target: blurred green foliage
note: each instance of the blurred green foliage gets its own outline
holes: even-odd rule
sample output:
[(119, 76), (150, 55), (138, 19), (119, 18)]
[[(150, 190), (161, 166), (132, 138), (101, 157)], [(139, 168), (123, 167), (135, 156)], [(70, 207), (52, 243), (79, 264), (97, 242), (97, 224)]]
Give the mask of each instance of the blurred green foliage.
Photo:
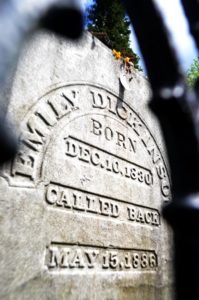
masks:
[(91, 32), (105, 44), (110, 48), (121, 52), (122, 56), (126, 57), (126, 56), (130, 57), (133, 63), (135, 68), (140, 69), (138, 62), (139, 62), (139, 57), (132, 49), (130, 43), (130, 36), (131, 32), (130, 27), (130, 23), (129, 19), (126, 15), (124, 8), (120, 0), (96, 0), (92, 5), (88, 7), (87, 12), (87, 26), (89, 31)]
[(192, 87), (194, 86), (196, 81), (199, 77), (199, 57), (195, 59), (194, 59), (192, 63), (187, 72), (187, 81), (189, 86)]

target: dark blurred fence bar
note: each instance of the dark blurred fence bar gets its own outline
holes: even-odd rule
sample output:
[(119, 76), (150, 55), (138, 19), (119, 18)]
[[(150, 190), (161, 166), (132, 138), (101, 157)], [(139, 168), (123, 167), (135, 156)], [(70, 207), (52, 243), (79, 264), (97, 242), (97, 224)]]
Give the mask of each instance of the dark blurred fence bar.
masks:
[[(0, 89), (4, 91), (7, 80), (10, 74), (17, 62), (20, 50), (24, 42), (35, 30), (44, 28), (62, 36), (72, 38), (78, 38), (83, 30), (83, 19), (80, 2), (79, 0), (46, 0), (36, 1), (29, 6), (28, 1), (8, 0), (0, 0), (0, 28), (1, 32), (0, 37)], [(17, 142), (9, 130), (5, 118), (4, 113), (2, 113), (2, 107), (5, 107), (4, 99), (0, 99), (0, 164), (12, 158), (16, 152), (17, 146)]]
[[(199, 193), (199, 154), (198, 150), (199, 144), (197, 112), (199, 112), (198, 103), (199, 94), (198, 96), (195, 91), (188, 91), (185, 79), (181, 73), (180, 68), (168, 34), (165, 29), (163, 20), (160, 13), (153, 1), (136, 0), (138, 1), (125, 0), (124, 2), (136, 33), (148, 72), (153, 94), (150, 106), (158, 118), (161, 126), (167, 149), (170, 166), (172, 185), (172, 194), (173, 198), (172, 202), (163, 209), (163, 214), (172, 227), (174, 234), (174, 263), (176, 287), (176, 299), (180, 300), (185, 299), (190, 299), (194, 300), (199, 299)], [(199, 5), (197, 1), (188, 1), (184, 0), (183, 3), (190, 25), (191, 31), (197, 43), (199, 43)]]

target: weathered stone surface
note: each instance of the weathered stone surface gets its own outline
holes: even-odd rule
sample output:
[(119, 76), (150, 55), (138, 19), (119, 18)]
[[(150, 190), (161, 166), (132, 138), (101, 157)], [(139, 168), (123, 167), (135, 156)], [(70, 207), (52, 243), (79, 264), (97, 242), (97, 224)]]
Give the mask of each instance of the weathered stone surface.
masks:
[(119, 81), (121, 70), (120, 62), (113, 59), (111, 51), (88, 33), (77, 45), (45, 33), (41, 33), (34, 36), (25, 46), (18, 65), (12, 88), (8, 114), (17, 127), (20, 141), (20, 149), (14, 161), (2, 169), (0, 178), (1, 264), (0, 295), (1, 299), (132, 299), (171, 299), (172, 276), (170, 271), (171, 247), (170, 234), (160, 214), (161, 206), (170, 199), (170, 186), (163, 145), (160, 132), (154, 118), (147, 108), (149, 93), (148, 83), (141, 73), (133, 72), (129, 91), (123, 89)]

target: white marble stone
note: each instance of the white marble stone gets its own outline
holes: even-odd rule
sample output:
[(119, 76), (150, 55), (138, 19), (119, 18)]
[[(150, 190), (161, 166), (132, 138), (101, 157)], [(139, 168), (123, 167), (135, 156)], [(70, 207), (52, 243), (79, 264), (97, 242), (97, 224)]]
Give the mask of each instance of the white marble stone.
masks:
[(12, 87), (8, 110), (8, 116), (15, 125), (20, 142), (20, 149), (13, 162), (3, 167), (0, 175), (0, 228), (1, 232), (0, 247), (0, 299), (41, 299), (122, 300), (126, 299), (141, 300), (165, 300), (172, 299), (171, 244), (171, 234), (161, 215), (161, 206), (170, 200), (170, 184), (163, 142), (157, 122), (147, 106), (150, 95), (148, 83), (141, 72), (133, 71), (129, 88), (124, 90), (120, 83), (121, 61), (116, 61), (109, 49), (88, 33), (76, 44), (44, 32), (40, 32), (31, 38), (24, 47), (17, 68)]

